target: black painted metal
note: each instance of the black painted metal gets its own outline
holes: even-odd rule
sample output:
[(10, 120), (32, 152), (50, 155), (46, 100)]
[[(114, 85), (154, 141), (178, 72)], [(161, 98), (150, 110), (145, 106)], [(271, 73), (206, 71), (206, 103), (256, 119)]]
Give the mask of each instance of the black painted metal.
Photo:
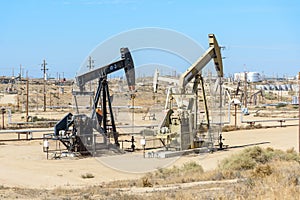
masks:
[(69, 113), (58, 122), (56, 124), (54, 128), (54, 134), (55, 136), (59, 136), (59, 131), (64, 130), (64, 131), (68, 131), (70, 126), (73, 124), (72, 116), (74, 116), (70, 113)]

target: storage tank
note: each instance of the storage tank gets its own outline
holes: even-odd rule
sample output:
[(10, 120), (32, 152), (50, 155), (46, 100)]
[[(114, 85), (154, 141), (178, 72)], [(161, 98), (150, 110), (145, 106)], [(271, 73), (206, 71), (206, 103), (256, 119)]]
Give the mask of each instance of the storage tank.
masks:
[(238, 82), (239, 81), (244, 81), (245, 80), (245, 76), (244, 73), (234, 73), (234, 81)]
[(299, 86), (296, 84), (292, 84), (294, 85), (290, 85), (292, 86), (292, 90), (298, 92), (299, 90)]
[(259, 90), (264, 90), (264, 86), (262, 85), (256, 85), (255, 88)]
[(256, 72), (248, 72), (247, 75), (247, 81), (250, 82), (261, 82), (262, 80), (260, 73)]
[(288, 90), (288, 88), (286, 84), (281, 84), (283, 85), (280, 85), (281, 90), (286, 91)]
[(270, 85), (264, 85), (264, 90), (270, 90)]
[(292, 96), (292, 104), (294, 105), (298, 105), (299, 104), (298, 99), (298, 97), (296, 96)]

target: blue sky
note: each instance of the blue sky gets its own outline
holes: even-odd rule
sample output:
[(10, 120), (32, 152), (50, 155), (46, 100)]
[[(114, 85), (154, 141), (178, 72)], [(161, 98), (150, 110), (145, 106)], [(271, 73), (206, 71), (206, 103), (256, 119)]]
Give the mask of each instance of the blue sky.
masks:
[(300, 68), (300, 2), (296, 0), (286, 1), (273, 1), (269, 0), (253, 1), (196, 1), (120, 0), (42, 0), (14, 0), (8, 1), (0, 0), (0, 75), (11, 75), (13, 67), (16, 75), (19, 71), (19, 67), (22, 63), (24, 73), (28, 71), (29, 76), (42, 77), (41, 66), (43, 59), (47, 60), (50, 75), (54, 77), (58, 73), (70, 78), (74, 77), (82, 62), (98, 44), (118, 33), (137, 28), (150, 27), (155, 27), (171, 29), (189, 36), (205, 48), (207, 48), (207, 34), (214, 33), (217, 37), (219, 44), (227, 48), (223, 51), (224, 61), (224, 70), (226, 75), (246, 70), (262, 72), (270, 76), (296, 75)]

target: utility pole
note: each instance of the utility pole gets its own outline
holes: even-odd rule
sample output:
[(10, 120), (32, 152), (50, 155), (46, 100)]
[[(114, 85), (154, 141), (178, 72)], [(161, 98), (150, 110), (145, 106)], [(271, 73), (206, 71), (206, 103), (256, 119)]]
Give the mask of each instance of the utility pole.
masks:
[(1, 108), (2, 118), (2, 129), (6, 128), (4, 126), (4, 114), (6, 113), (6, 109), (3, 107)]
[[(94, 59), (93, 61), (91, 56), (89, 56), (88, 65), (87, 67), (89, 68), (89, 71), (91, 71), (93, 67)], [(92, 101), (92, 96), (90, 96), (90, 110), (92, 109), (92, 105), (93, 101), (92, 103), (93, 99)], [(91, 93), (92, 89), (92, 81), (90, 81), (89, 85), (90, 83), (90, 88), (89, 88)]]
[(20, 63), (20, 68), (19, 77), (21, 81), (22, 78), (22, 65)]
[(28, 103), (29, 105), (29, 85), (28, 70), (26, 73), (26, 122), (28, 122), (28, 108), (29, 110), (28, 106), (29, 107)]
[(46, 72), (48, 69), (46, 67), (47, 64), (45, 60), (43, 60), (42, 69), (41, 70), (43, 71), (44, 83), (44, 92), (43, 90), (44, 96), (44, 113), (46, 110), (46, 83), (47, 77)]
[(244, 79), (245, 83), (244, 81), (244, 107), (247, 108), (247, 102), (248, 104), (247, 100), (248, 96), (247, 92), (248, 94), (247, 87), (247, 83), (248, 85), (247, 78), (247, 73), (245, 70), (244, 77), (245, 81)]
[(38, 90), (36, 90), (36, 110), (38, 110), (38, 94), (39, 94)]
[(22, 66), (20, 63), (19, 81), (18, 79), (17, 86), (17, 109), (19, 112), (20, 108), (20, 97), (19, 90), (21, 93), (20, 87), (21, 89), (22, 77)]
[(300, 154), (300, 71), (298, 74), (298, 106), (299, 112), (298, 117), (299, 121), (298, 128), (299, 128), (298, 133), (298, 138), (299, 152)]

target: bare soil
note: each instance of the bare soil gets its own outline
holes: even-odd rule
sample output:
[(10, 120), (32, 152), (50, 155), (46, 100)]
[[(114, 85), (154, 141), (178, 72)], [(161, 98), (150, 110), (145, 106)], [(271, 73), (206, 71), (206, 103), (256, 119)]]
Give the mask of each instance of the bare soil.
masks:
[[(58, 159), (51, 159), (47, 160), (46, 153), (43, 152), (43, 145), (41, 140), (2, 142), (0, 144), (0, 199), (58, 199), (75, 196), (78, 199), (84, 198), (89, 199), (93, 187), (101, 187), (102, 184), (118, 180), (130, 180), (140, 178), (147, 173), (142, 170), (144, 165), (150, 169), (156, 169), (162, 167), (167, 167), (180, 166), (187, 162), (194, 161), (202, 166), (205, 171), (213, 170), (219, 165), (220, 161), (236, 152), (240, 151), (246, 147), (258, 145), (259, 146), (285, 150), (293, 148), (298, 150), (298, 125), (294, 126), (260, 129), (233, 131), (223, 133), (224, 142), (229, 148), (224, 150), (211, 153), (184, 156), (171, 160), (163, 160), (155, 158), (143, 158), (143, 151), (139, 151), (122, 156), (116, 157), (103, 157), (99, 159), (90, 157), (84, 158), (70, 157)], [(31, 105), (29, 115), (47, 119), (59, 119), (73, 109), (56, 108), (58, 109), (49, 109), (48, 112), (42, 112), (42, 94), (30, 96)], [(24, 121), (25, 114), (23, 97), (18, 111), (16, 105), (16, 95), (11, 94), (4, 97), (0, 97), (0, 104), (6, 106), (10, 106), (13, 112), (12, 121), (17, 122)], [(70, 95), (72, 87), (66, 87), (63, 94), (60, 94), (58, 99), (59, 88), (53, 89), (51, 105), (55, 106), (62, 105), (68, 105), (73, 103)], [(135, 119), (136, 125), (157, 123), (160, 121), (142, 120), (144, 113), (136, 112)], [(268, 120), (272, 118), (264, 116), (265, 111), (261, 111), (262, 115), (255, 115), (243, 116), (243, 121), (256, 120)], [(137, 96), (136, 105), (143, 106), (147, 98), (153, 100), (150, 92), (147, 96)], [(0, 134), (0, 140), (6, 139), (17, 138), (17, 134), (13, 133), (9, 134)], [(132, 119), (132, 114), (123, 115), (121, 113), (117, 117), (121, 120), (127, 118), (129, 126)], [(138, 169), (135, 173), (122, 170), (116, 166), (121, 166), (123, 165), (133, 169)], [(284, 111), (272, 110), (272, 113), (277, 116), (283, 117), (287, 116)], [(119, 197), (124, 196), (129, 198), (132, 190), (127, 191), (118, 193)], [(206, 191), (219, 190), (218, 184), (206, 189), (201, 188)], [(242, 123), (238, 114), (238, 126), (247, 126), (247, 123)], [(263, 123), (269, 126), (280, 123), (276, 121)], [(290, 125), (297, 124), (297, 121), (291, 121), (284, 123)], [(234, 124), (234, 117), (231, 113), (230, 125)], [(34, 133), (34, 137), (42, 137), (42, 133)], [(35, 90), (39, 92), (42, 86), (36, 86)], [(104, 198), (107, 191), (106, 188), (103, 192)], [(292, 113), (290, 117), (294, 117), (296, 113)], [(115, 163), (113, 167), (107, 163)], [(150, 111), (156, 107), (150, 107)], [(47, 104), (50, 105), (50, 98)], [(163, 98), (159, 99), (163, 103)], [(50, 145), (56, 145), (55, 142)], [(38, 100), (34, 103), (35, 98)], [(54, 156), (50, 154), (50, 158)], [(97, 196), (92, 197), (97, 199)]]

